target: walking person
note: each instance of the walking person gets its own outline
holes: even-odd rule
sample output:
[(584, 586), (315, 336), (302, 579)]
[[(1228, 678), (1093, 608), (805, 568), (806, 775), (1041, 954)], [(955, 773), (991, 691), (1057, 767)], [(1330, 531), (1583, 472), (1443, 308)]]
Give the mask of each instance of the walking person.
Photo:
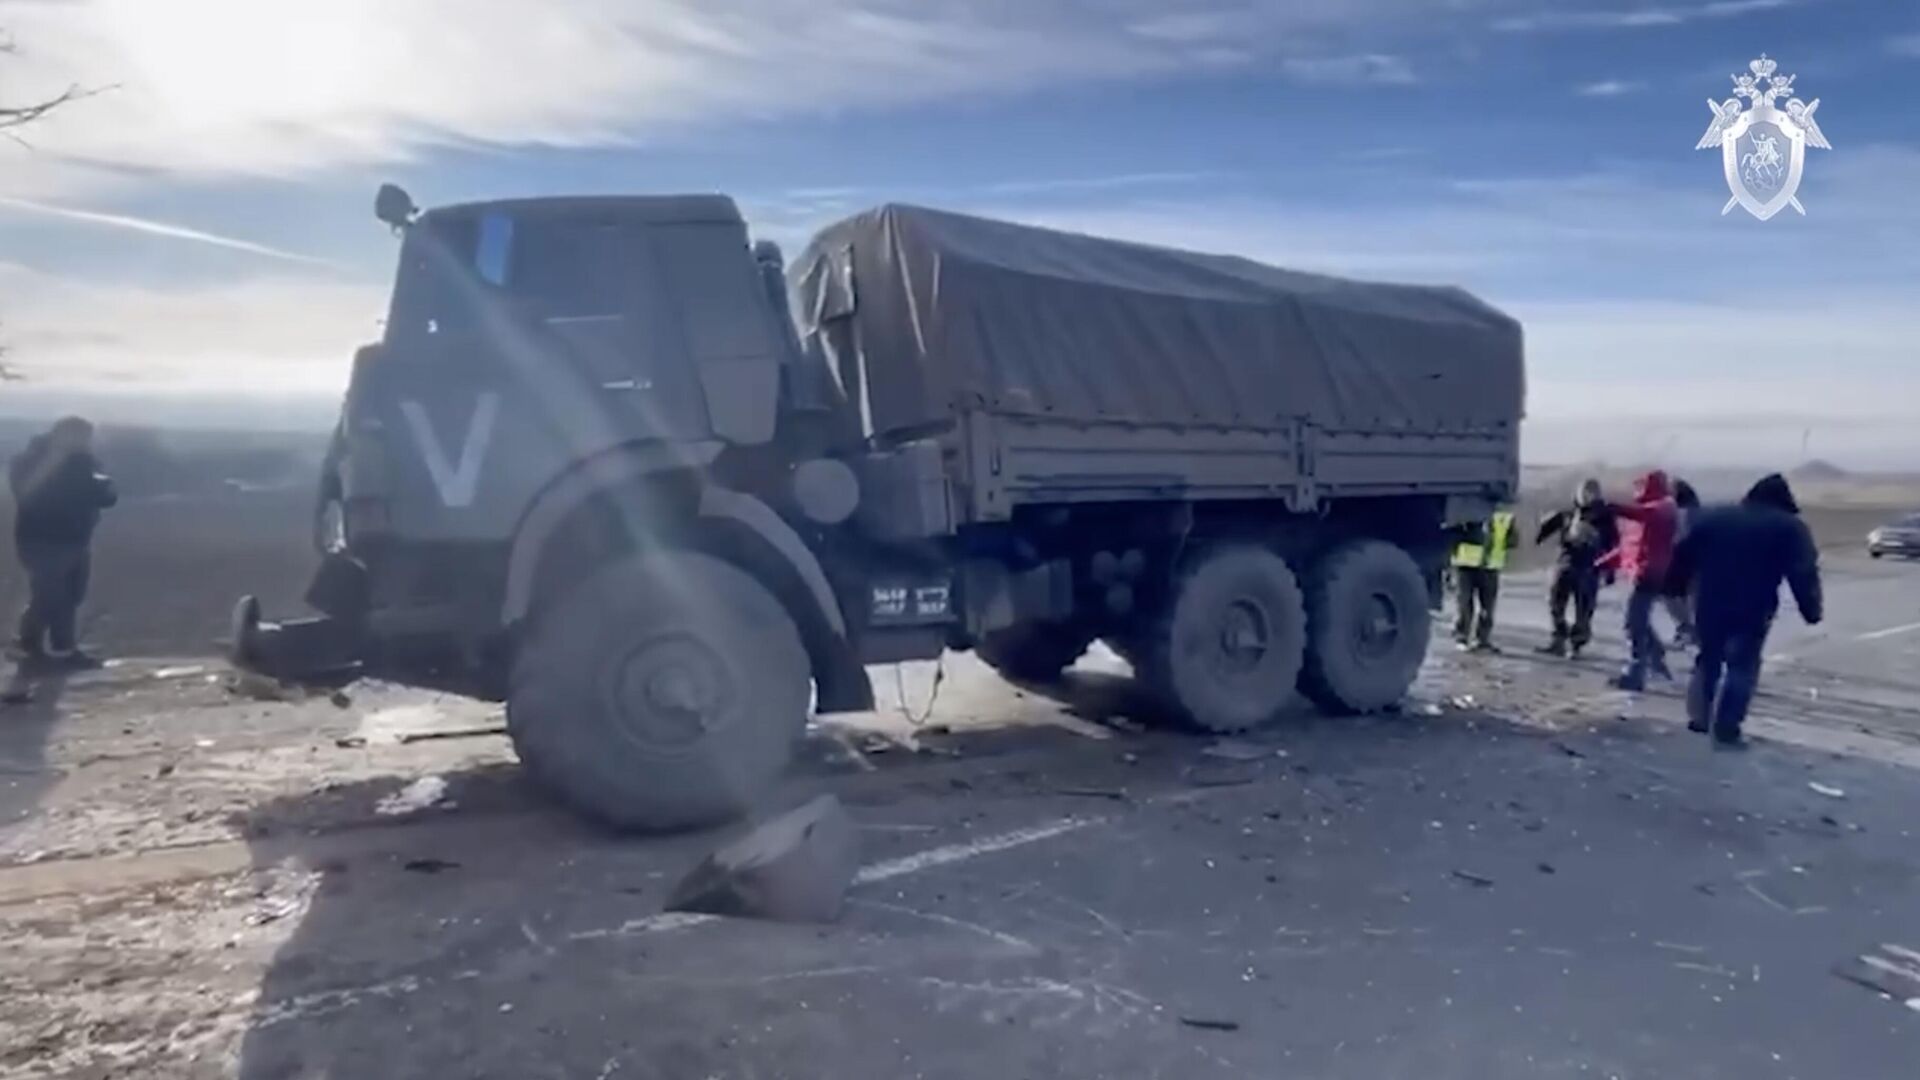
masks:
[[(1675, 626), (1671, 647), (1675, 649), (1687, 649), (1695, 640), (1691, 595), (1685, 585), (1677, 581), (1670, 581), (1663, 602)], [(1676, 549), (1685, 539), (1703, 505), (1692, 485), (1682, 478), (1674, 481), (1673, 496), (1677, 513), (1677, 524), (1675, 536)]]
[(1500, 507), (1485, 521), (1464, 526), (1457, 530), (1459, 538), (1452, 555), (1451, 564), (1455, 574), (1457, 615), (1453, 638), (1461, 648), (1479, 652), (1497, 651), (1491, 639), (1501, 575), (1513, 545), (1515, 517), (1511, 510)]
[(1678, 516), (1666, 472), (1652, 469), (1636, 482), (1633, 502), (1609, 504), (1619, 523), (1619, 543), (1600, 562), (1602, 569), (1616, 569), (1629, 580), (1631, 590), (1626, 605), (1625, 626), (1630, 648), (1630, 662), (1615, 682), (1616, 687), (1634, 692), (1644, 690), (1648, 672), (1669, 680), (1673, 677), (1665, 662), (1665, 646), (1652, 628), (1652, 611), (1664, 594), (1666, 577), (1671, 561)]
[(98, 662), (79, 649), (77, 616), (90, 582), (90, 543), (102, 511), (118, 501), (112, 483), (102, 472), (92, 450), (93, 424), (76, 416), (58, 421), (49, 432), (37, 437), (9, 464), (9, 480), (16, 507), (14, 530), (17, 557), (28, 578), (29, 603), (20, 618), (13, 649), (24, 666), (46, 664), (69, 669), (98, 667)]
[(1819, 625), (1824, 615), (1816, 546), (1785, 478), (1773, 473), (1756, 483), (1739, 505), (1712, 509), (1701, 514), (1675, 555), (1674, 575), (1692, 587), (1699, 647), (1688, 691), (1689, 730), (1704, 733), (1711, 731), (1716, 748), (1743, 749), (1742, 725), (1758, 684), (1765, 644), (1778, 606), (1780, 584), (1785, 580), (1807, 625)]
[[(1591, 639), (1592, 623), (1602, 574), (1598, 560), (1618, 544), (1618, 535), (1613, 516), (1603, 499), (1600, 481), (1590, 478), (1579, 484), (1573, 505), (1553, 513), (1541, 522), (1535, 541), (1536, 546), (1558, 536), (1560, 547), (1549, 591), (1552, 638), (1537, 651), (1547, 655), (1576, 657)], [(1568, 607), (1572, 607), (1572, 620), (1568, 619)]]

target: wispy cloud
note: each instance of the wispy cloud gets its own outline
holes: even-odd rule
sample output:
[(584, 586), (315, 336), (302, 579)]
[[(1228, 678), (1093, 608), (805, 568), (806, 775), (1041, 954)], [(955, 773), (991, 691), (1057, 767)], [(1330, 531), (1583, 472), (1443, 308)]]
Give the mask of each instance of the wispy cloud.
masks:
[(1887, 49), (1895, 55), (1902, 56), (1920, 58), (1920, 33), (1897, 36), (1887, 40)]
[(0, 195), (0, 208), (30, 214), (211, 246), (273, 259), (321, 267), (336, 268), (336, 264), (323, 259), (239, 238), (172, 223), (120, 214), (95, 211)]
[(1231, 174), (1214, 171), (1164, 171), (1081, 177), (1006, 181), (988, 184), (959, 194), (1024, 194), (1069, 191), (1093, 191), (1191, 184), (1228, 178)]
[(1641, 6), (1625, 9), (1549, 11), (1503, 17), (1490, 24), (1497, 31), (1513, 33), (1590, 30), (1622, 30), (1674, 26), (1703, 19), (1721, 19), (1792, 6), (1800, 0), (1715, 0), (1707, 3), (1660, 6)]
[(1592, 97), (1616, 97), (1641, 92), (1648, 88), (1644, 81), (1609, 79), (1578, 85), (1574, 91), (1581, 96)]
[[(8, 57), (8, 89), (23, 96), (111, 79), (120, 91), (75, 105), (35, 133), (38, 156), (9, 163), (0, 190), (27, 198), (74, 190), (76, 161), (200, 177), (298, 176), (336, 168), (409, 161), (441, 147), (538, 144), (555, 147), (620, 145), (697, 125), (846, 109), (902, 107), (916, 102), (1273, 61), (1296, 79), (1339, 84), (1406, 83), (1414, 72), (1391, 48), (1426, 36), (1431, 0), (1229, 0), (1170, 15), (1163, 0), (815, 0), (408, 0), (341, 0), (293, 5), (244, 0), (65, 0), (7, 6), (9, 27), (32, 51)], [(1372, 45), (1351, 55), (1327, 55), (1327, 44), (1363, 34)], [(126, 183), (125, 173), (92, 174), (96, 183)]]
[(1287, 74), (1302, 82), (1336, 85), (1409, 85), (1418, 81), (1413, 69), (1405, 58), (1388, 54), (1367, 53), (1337, 56), (1291, 57), (1282, 61), (1282, 68)]

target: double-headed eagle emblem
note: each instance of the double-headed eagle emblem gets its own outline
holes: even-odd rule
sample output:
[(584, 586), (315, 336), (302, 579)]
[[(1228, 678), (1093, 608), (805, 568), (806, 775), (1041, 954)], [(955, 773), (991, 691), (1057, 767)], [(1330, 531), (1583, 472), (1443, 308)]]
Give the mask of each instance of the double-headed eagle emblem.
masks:
[[(1794, 75), (1776, 75), (1777, 63), (1764, 55), (1748, 64), (1748, 73), (1733, 75), (1733, 96), (1719, 102), (1707, 101), (1714, 118), (1695, 149), (1721, 148), (1723, 166), (1732, 196), (1722, 210), (1723, 215), (1739, 204), (1764, 221), (1788, 205), (1803, 215), (1805, 211), (1795, 194), (1802, 176), (1805, 147), (1832, 149), (1814, 117), (1821, 100), (1806, 102), (1794, 95)], [(1774, 102), (1786, 97), (1784, 109)]]

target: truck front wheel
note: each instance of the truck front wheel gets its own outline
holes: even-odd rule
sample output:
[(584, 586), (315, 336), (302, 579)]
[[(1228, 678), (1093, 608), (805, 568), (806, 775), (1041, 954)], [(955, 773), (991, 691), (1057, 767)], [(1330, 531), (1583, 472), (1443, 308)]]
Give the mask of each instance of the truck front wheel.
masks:
[(1182, 574), (1175, 587), (1170, 608), (1142, 646), (1146, 681), (1198, 728), (1216, 733), (1243, 730), (1270, 723), (1293, 697), (1303, 657), (1306, 623), (1300, 589), (1283, 558), (1254, 546), (1226, 546), (1207, 553)]
[(1432, 623), (1427, 584), (1412, 557), (1396, 545), (1374, 539), (1347, 543), (1326, 554), (1314, 568), (1307, 591), (1308, 647), (1300, 682), (1302, 693), (1325, 710), (1349, 713), (1376, 711), (1399, 701), (1415, 680), (1428, 647)]
[(507, 711), (509, 733), (529, 775), (574, 809), (618, 828), (661, 832), (720, 823), (742, 816), (781, 777), (805, 728), (810, 680), (809, 660), (793, 620), (773, 594), (742, 570), (710, 555), (663, 551), (618, 562), (594, 573), (538, 613), (514, 662)]

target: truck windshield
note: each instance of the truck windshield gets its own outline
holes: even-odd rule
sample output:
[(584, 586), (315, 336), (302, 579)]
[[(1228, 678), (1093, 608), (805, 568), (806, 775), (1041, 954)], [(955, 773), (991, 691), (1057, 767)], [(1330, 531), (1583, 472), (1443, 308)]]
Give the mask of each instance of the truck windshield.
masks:
[(409, 231), (403, 245), (388, 328), (389, 341), (429, 335), (478, 333), (486, 306), (508, 302), (525, 316), (548, 322), (620, 317), (623, 288), (630, 276), (626, 262), (630, 249), (619, 223), (587, 218), (519, 218), (501, 210), (472, 213), (430, 215)]

